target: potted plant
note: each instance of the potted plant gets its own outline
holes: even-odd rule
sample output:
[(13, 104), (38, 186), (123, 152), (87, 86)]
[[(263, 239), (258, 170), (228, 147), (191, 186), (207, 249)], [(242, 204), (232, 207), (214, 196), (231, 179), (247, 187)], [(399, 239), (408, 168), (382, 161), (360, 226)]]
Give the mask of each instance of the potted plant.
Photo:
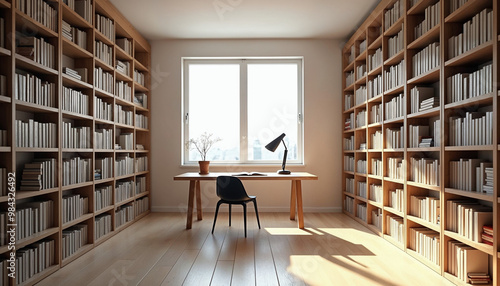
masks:
[(199, 153), (201, 157), (201, 161), (198, 161), (200, 168), (200, 174), (209, 174), (209, 165), (210, 161), (207, 161), (206, 158), (208, 152), (213, 145), (222, 140), (218, 137), (213, 137), (213, 134), (205, 132), (198, 137), (199, 138), (191, 139), (186, 143), (186, 149), (191, 150), (196, 149)]

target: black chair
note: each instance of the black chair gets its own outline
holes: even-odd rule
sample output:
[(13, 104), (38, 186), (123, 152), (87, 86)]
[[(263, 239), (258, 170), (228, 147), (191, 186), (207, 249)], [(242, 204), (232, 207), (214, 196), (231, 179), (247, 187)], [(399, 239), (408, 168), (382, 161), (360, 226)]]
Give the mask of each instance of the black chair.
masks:
[(248, 196), (242, 183), (240, 179), (236, 177), (228, 176), (219, 176), (217, 178), (216, 191), (217, 195), (220, 199), (217, 204), (214, 220), (212, 231), (212, 235), (213, 234), (215, 226), (220, 205), (224, 203), (229, 205), (229, 226), (231, 226), (231, 206), (234, 204), (242, 204), (244, 211), (244, 225), (245, 237), (247, 237), (247, 213), (246, 204), (252, 201), (254, 204), (258, 225), (260, 230), (260, 223), (257, 206), (256, 196)]

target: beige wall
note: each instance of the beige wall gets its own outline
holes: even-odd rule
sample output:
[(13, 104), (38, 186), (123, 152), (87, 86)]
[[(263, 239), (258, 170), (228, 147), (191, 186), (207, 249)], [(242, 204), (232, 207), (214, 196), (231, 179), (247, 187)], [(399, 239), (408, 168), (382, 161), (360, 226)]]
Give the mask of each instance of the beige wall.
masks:
[[(332, 40), (165, 40), (152, 42), (152, 133), (152, 172), (152, 211), (184, 211), (187, 204), (188, 182), (172, 181), (175, 175), (190, 171), (197, 171), (197, 167), (181, 167), (181, 57), (224, 56), (304, 56), (304, 82), (305, 166), (286, 166), (293, 171), (305, 171), (319, 175), (319, 181), (303, 181), (303, 195), (304, 211), (311, 212), (340, 211), (342, 206), (341, 197), (342, 178), (341, 171), (341, 125), (341, 42)], [(250, 182), (246, 181), (245, 185), (249, 193), (257, 196), (260, 211), (289, 211), (290, 182)], [(201, 183), (203, 210), (214, 211), (217, 200), (213, 183)], [(210, 171), (266, 171), (273, 172), (280, 167), (276, 165), (271, 167), (211, 167)]]

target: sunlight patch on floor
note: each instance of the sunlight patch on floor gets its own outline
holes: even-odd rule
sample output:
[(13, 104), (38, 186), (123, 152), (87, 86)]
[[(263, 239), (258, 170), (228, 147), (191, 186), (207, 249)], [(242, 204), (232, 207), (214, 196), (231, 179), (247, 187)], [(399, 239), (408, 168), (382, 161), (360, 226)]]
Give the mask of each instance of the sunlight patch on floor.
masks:
[(274, 235), (324, 235), (324, 234), (314, 229), (310, 228), (301, 229), (297, 228), (265, 228), (265, 229), (269, 234)]

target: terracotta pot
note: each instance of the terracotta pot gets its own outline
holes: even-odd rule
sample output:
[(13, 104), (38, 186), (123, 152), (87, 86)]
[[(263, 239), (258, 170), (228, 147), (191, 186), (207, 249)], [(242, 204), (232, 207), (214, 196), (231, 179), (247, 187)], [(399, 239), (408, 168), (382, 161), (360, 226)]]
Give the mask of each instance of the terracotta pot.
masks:
[(200, 174), (209, 174), (209, 167), (210, 161), (198, 161), (200, 169), (199, 175)]

